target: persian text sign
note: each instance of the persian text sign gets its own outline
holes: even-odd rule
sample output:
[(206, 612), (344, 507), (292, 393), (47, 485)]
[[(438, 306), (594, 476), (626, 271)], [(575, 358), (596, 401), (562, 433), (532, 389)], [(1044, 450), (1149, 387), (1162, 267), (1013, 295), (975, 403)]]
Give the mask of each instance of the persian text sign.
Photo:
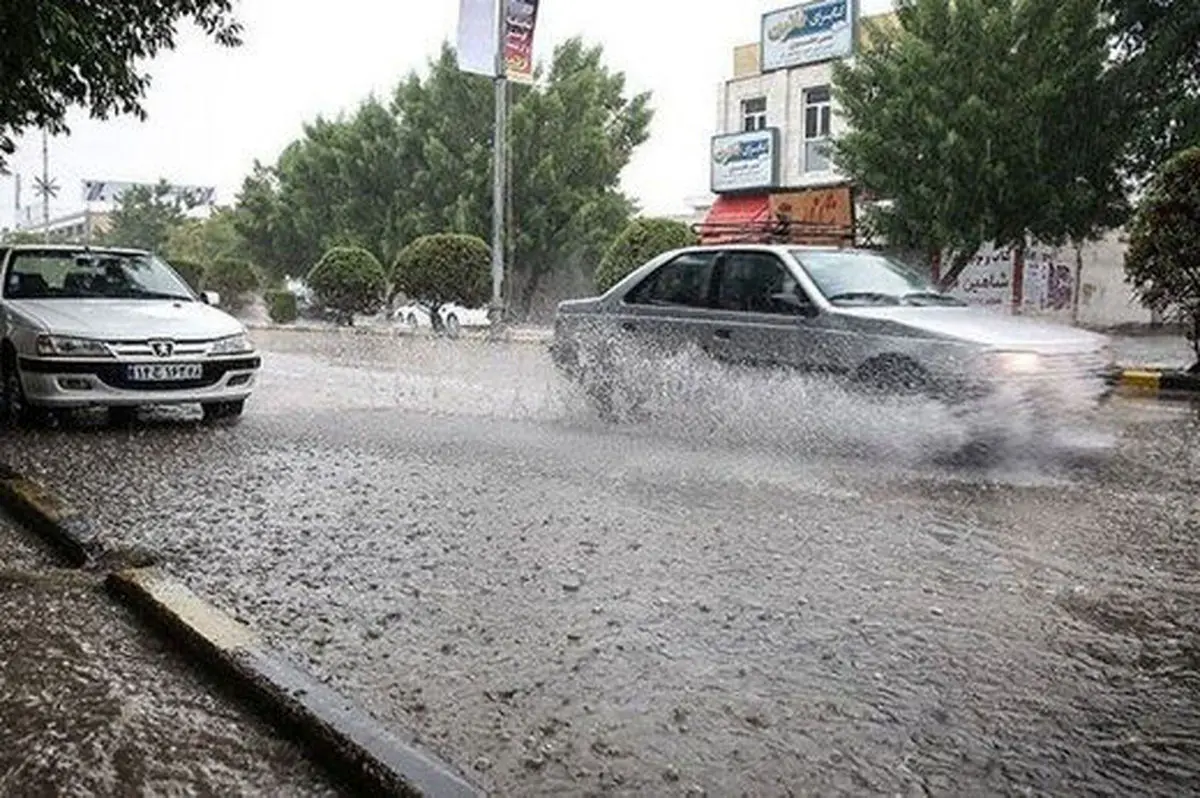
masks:
[(533, 45), (538, 9), (538, 0), (506, 0), (506, 10), (504, 51), (507, 79), (528, 84), (533, 81), (534, 65)]
[(764, 14), (761, 25), (761, 67), (764, 72), (839, 58), (851, 55), (854, 42), (853, 29), (854, 18), (852, 0), (820, 0)]
[(711, 188), (714, 193), (719, 193), (772, 188), (778, 184), (778, 130), (773, 127), (760, 130), (713, 137), (711, 147)]
[(774, 219), (782, 217), (830, 234), (851, 235), (854, 227), (851, 189), (845, 186), (825, 188), (816, 188), (772, 195), (770, 199), (771, 214)]

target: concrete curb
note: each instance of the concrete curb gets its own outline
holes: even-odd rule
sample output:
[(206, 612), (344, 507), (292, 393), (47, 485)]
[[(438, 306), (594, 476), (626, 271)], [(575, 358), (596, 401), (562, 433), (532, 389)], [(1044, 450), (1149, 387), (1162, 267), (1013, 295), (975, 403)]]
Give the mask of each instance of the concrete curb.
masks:
[(1152, 368), (1122, 368), (1113, 376), (1113, 383), (1118, 388), (1139, 395), (1150, 395), (1168, 397), (1200, 397), (1200, 375), (1175, 370)]
[[(182, 644), (254, 703), (282, 732), (301, 742), (339, 778), (370, 795), (472, 797), (486, 794), (439, 761), (400, 740), (342, 696), (291, 664), (285, 657), (269, 648), (254, 631), (202, 600), (181, 583), (159, 569), (150, 567), (111, 572), (104, 581), (111, 594), (165, 629), (169, 637)], [(105, 564), (111, 553), (92, 523), (48, 489), (0, 463), (0, 505), (25, 526), (58, 548), (75, 568)]]
[(102, 559), (106, 552), (104, 543), (94, 525), (67, 503), (41, 485), (21, 475), (7, 466), (0, 464), (0, 503), (19, 521), (41, 535), (65, 556), (69, 564), (75, 567), (84, 567)]
[(254, 631), (202, 600), (183, 585), (156, 568), (121, 571), (108, 575), (107, 587), (130, 606), (159, 623), (219, 673), (247, 692), (284, 731), (298, 736), (341, 777), (373, 795), (458, 797), (481, 796), (485, 793), (430, 756), (401, 741), (344, 698), (288, 662), (286, 658), (266, 647)]

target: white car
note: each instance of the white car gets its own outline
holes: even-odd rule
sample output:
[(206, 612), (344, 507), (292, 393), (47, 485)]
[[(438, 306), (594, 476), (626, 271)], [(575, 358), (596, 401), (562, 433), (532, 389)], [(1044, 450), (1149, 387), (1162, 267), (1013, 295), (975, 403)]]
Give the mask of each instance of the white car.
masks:
[[(471, 309), (452, 302), (442, 306), (438, 311), (446, 331), (452, 337), (457, 336), (463, 327), (486, 327), (490, 325), (487, 308)], [(393, 313), (393, 319), (413, 329), (432, 326), (430, 312), (426, 307), (416, 303), (408, 303), (397, 308)]]
[(131, 418), (139, 406), (200, 404), (206, 420), (239, 417), (254, 387), (261, 361), (240, 322), (215, 307), (220, 298), (209, 292), (197, 296), (166, 262), (145, 251), (74, 246), (26, 245), (0, 248), (0, 399), (9, 422), (28, 423), (43, 420), (56, 411), (96, 406), (109, 408), (113, 416)]

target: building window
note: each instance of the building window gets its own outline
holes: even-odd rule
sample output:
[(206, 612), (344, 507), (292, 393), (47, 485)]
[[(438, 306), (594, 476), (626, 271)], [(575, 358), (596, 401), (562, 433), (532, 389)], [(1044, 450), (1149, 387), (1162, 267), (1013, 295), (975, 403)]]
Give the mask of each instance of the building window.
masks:
[(748, 98), (741, 101), (742, 120), (742, 130), (747, 132), (765, 129), (767, 125), (767, 101), (765, 97)]
[(828, 86), (809, 88), (803, 92), (804, 108), (804, 173), (826, 172), (831, 170), (830, 144), (831, 94)]

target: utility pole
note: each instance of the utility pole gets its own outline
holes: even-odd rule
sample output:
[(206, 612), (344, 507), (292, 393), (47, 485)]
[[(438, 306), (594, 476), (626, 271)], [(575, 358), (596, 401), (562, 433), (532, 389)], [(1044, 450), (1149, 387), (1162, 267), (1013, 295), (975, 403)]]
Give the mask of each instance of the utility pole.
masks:
[(50, 243), (50, 231), (49, 226), (50, 218), (49, 207), (50, 199), (58, 194), (59, 187), (49, 176), (48, 133), (43, 128), (42, 135), (42, 177), (35, 179), (35, 190), (42, 198), (43, 222), (43, 242)]
[(493, 206), (492, 229), (492, 295), (490, 313), (492, 326), (499, 326), (503, 315), (504, 245), (505, 199), (506, 194), (507, 104), (507, 65), (505, 55), (507, 32), (507, 0), (497, 0), (498, 5), (497, 22), (497, 47), (495, 57), (495, 113), (493, 151)]

